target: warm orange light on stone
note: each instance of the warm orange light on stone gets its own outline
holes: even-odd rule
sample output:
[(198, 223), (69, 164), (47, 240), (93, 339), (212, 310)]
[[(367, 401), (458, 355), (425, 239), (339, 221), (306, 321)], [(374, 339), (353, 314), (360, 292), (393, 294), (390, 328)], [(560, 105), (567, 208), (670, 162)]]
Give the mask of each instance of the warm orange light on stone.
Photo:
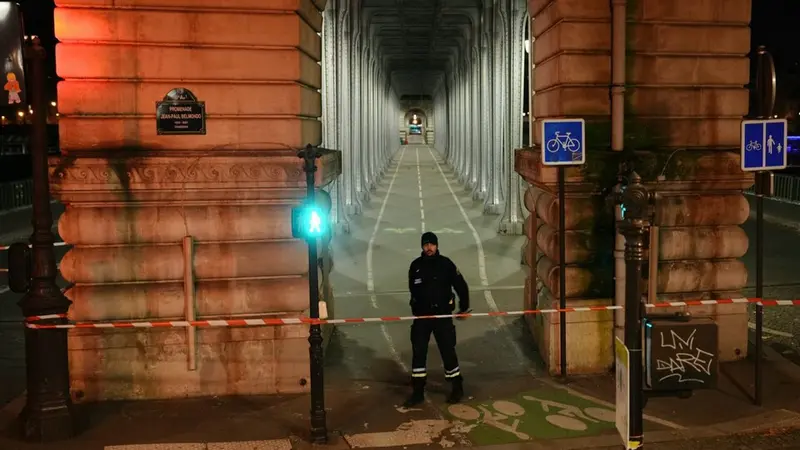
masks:
[[(674, 300), (738, 296), (747, 283), (747, 271), (740, 259), (748, 247), (747, 237), (740, 226), (749, 217), (749, 206), (740, 191), (752, 185), (752, 176), (741, 173), (736, 149), (739, 144), (741, 118), (747, 113), (750, 39), (750, 0), (708, 1), (644, 0), (628, 2), (626, 96), (626, 149), (638, 150), (642, 166), (654, 165), (652, 179), (663, 169), (665, 180), (652, 188), (666, 193), (659, 210), (661, 239), (657, 295)], [(567, 169), (567, 218), (563, 228), (558, 223), (555, 169), (542, 166), (537, 152), (519, 151), (515, 169), (532, 185), (525, 196), (525, 207), (533, 213), (525, 230), (529, 240), (524, 257), (534, 273), (526, 283), (526, 307), (558, 307), (558, 235), (565, 228), (567, 243), (567, 306), (609, 305), (613, 294), (613, 236), (611, 211), (599, 194), (595, 170)], [(608, 0), (528, 0), (529, 10), (533, 17), (534, 111), (535, 118), (584, 117), (594, 130), (588, 151), (601, 162), (609, 147), (611, 60), (611, 13)], [(569, 339), (567, 360), (570, 373), (598, 373), (607, 371), (613, 363), (613, 314), (568, 315), (567, 336), (581, 335), (587, 339)], [(719, 357), (722, 361), (743, 358), (747, 353), (747, 307), (732, 306), (718, 312), (715, 307), (691, 309), (694, 315), (714, 317), (719, 327)], [(559, 372), (558, 314), (529, 318), (541, 352), (552, 374)], [(535, 127), (535, 143), (540, 143), (541, 127)], [(668, 163), (657, 155), (668, 155), (677, 149)]]
[[(51, 163), (53, 193), (68, 207), (58, 223), (64, 240), (74, 245), (61, 264), (62, 275), (80, 283), (65, 293), (75, 303), (70, 313), (75, 320), (90, 320), (179, 318), (184, 312), (184, 255), (181, 245), (184, 236), (192, 236), (195, 243), (191, 261), (195, 296), (193, 300), (198, 318), (234, 314), (297, 317), (309, 307), (305, 243), (290, 239), (289, 211), (304, 195), (304, 173), (292, 148), (321, 142), (320, 58), (321, 0), (56, 0), (57, 72), (65, 81), (59, 83), (60, 147), (66, 157)], [(308, 388), (298, 382), (309, 377), (307, 326), (237, 330), (197, 330), (197, 371), (188, 371), (189, 343), (185, 330), (126, 331), (114, 330), (75, 331), (69, 337), (72, 386), (83, 400), (90, 400), (297, 392)], [(159, 136), (156, 129), (155, 104), (176, 86), (190, 89), (207, 107), (207, 135)], [(338, 154), (321, 159), (318, 184), (330, 183), (342, 170)], [(320, 277), (323, 294), (331, 300), (326, 265)], [(330, 260), (324, 246), (320, 257)]]

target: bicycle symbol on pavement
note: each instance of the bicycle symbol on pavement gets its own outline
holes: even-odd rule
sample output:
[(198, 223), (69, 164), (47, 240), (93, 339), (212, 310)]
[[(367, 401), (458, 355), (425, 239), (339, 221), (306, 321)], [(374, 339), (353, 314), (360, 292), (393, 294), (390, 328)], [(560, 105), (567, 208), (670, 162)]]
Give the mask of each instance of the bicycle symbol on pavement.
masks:
[(504, 400), (500, 400), (487, 404), (472, 406), (462, 404), (452, 405), (448, 408), (448, 412), (453, 416), (469, 424), (483, 424), (511, 434), (521, 440), (530, 440), (533, 436), (519, 430), (521, 419), (534, 419), (527, 427), (541, 425), (534, 425), (535, 418), (540, 417), (541, 412), (545, 413), (544, 420), (553, 426), (569, 432), (583, 432), (588, 430), (590, 424), (614, 424), (616, 419), (615, 412), (609, 409), (596, 407), (587, 407), (583, 408), (550, 400), (542, 399), (525, 394), (522, 399), (538, 403), (540, 408), (540, 412), (528, 411), (517, 403)]
[(579, 140), (571, 137), (572, 132), (566, 132), (564, 135), (556, 131), (555, 137), (549, 140), (546, 145), (549, 152), (554, 153), (558, 152), (561, 149), (575, 153), (579, 151), (581, 146)]

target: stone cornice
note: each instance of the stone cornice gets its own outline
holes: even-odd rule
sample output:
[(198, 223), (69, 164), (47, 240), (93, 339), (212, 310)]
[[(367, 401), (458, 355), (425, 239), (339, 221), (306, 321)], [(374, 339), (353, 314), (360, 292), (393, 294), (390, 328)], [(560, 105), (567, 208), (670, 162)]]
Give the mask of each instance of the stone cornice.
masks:
[[(645, 182), (663, 193), (700, 193), (706, 191), (740, 191), (753, 185), (753, 174), (741, 172), (739, 155), (732, 151), (691, 149), (668, 152), (635, 152), (638, 160), (636, 170), (644, 178)], [(610, 152), (598, 152), (589, 156), (587, 165), (566, 167), (565, 173), (567, 193), (595, 192), (610, 187), (614, 180), (600, 180), (598, 174), (589, 172), (599, 170), (603, 164), (609, 164), (608, 170), (604, 170), (604, 175), (612, 174), (615, 179), (617, 161), (613, 160), (614, 154)], [(525, 181), (546, 191), (557, 192), (557, 168), (547, 167), (541, 163), (541, 152), (537, 149), (525, 148), (515, 150), (515, 170)], [(665, 179), (657, 181), (657, 174), (665, 174)]]
[[(272, 151), (266, 153), (244, 152), (223, 152), (215, 151), (202, 153), (185, 152), (160, 155), (122, 152), (115, 152), (107, 157), (96, 152), (88, 152), (50, 159), (50, 177), (53, 188), (59, 190), (82, 189), (91, 185), (94, 190), (100, 185), (113, 189), (166, 189), (186, 187), (223, 188), (233, 185), (240, 187), (284, 188), (305, 188), (305, 174), (302, 168), (302, 160), (297, 157), (294, 152)], [(336, 179), (341, 172), (341, 152), (332, 152), (320, 158), (317, 164), (316, 185), (321, 188)]]
[[(177, 152), (119, 151), (107, 152), (88, 151), (71, 153), (67, 156), (50, 158), (49, 169), (52, 191), (59, 199), (81, 201), (106, 201), (110, 198), (129, 201), (163, 201), (177, 195), (186, 200), (226, 200), (276, 200), (286, 197), (289, 191), (305, 189), (306, 181), (301, 161), (294, 151), (253, 152), (249, 151)], [(316, 185), (323, 188), (341, 175), (341, 152), (335, 151), (324, 155), (317, 160)]]

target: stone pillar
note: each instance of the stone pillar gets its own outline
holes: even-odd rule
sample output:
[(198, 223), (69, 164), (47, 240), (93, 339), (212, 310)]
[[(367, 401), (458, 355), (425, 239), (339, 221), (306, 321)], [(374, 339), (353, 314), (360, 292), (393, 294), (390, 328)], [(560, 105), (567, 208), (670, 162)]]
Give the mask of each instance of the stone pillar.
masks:
[[(320, 37), (322, 3), (278, 0), (131, 0), (99, 3), (82, 0), (56, 0), (57, 69), (64, 81), (59, 84), (61, 158), (50, 161), (54, 195), (67, 206), (58, 226), (62, 239), (73, 246), (61, 262), (61, 274), (74, 285), (65, 293), (74, 303), (69, 315), (76, 321), (142, 320), (180, 320), (185, 316), (184, 266), (190, 264), (194, 297), (187, 300), (200, 319), (265, 316), (298, 317), (308, 309), (306, 245), (291, 238), (290, 209), (304, 197), (304, 173), (293, 148), (320, 143)], [(309, 378), (307, 326), (198, 329), (194, 343), (186, 329), (119, 329), (81, 330), (70, 333), (70, 368), (74, 393), (77, 400), (144, 399), (194, 396), (299, 392), (308, 388), (299, 381)], [(156, 134), (155, 103), (176, 86), (189, 89), (207, 105), (207, 135), (161, 136)], [(339, 153), (321, 159), (316, 181), (320, 187), (333, 181), (342, 169)], [(327, 274), (332, 264), (324, 250), (320, 294), (331, 300)], [(196, 241), (187, 262), (180, 243), (188, 235)], [(188, 370), (189, 345), (196, 345), (197, 370)]]
[[(752, 175), (741, 172), (738, 151), (742, 116), (747, 115), (749, 95), (744, 86), (749, 82), (750, 18), (751, 0), (685, 2), (677, 0), (647, 0), (632, 3), (627, 14), (633, 21), (629, 26), (628, 114), (627, 135), (639, 140), (642, 150), (651, 150), (641, 155), (636, 171), (648, 173), (647, 179), (654, 182), (651, 187), (665, 193), (658, 215), (661, 221), (661, 242), (659, 246), (658, 296), (670, 299), (727, 298), (740, 295), (747, 282), (747, 269), (740, 259), (748, 249), (748, 238), (740, 226), (749, 218), (749, 206), (741, 191), (753, 184)], [(738, 305), (690, 309), (695, 316), (713, 316), (719, 327), (719, 357), (722, 361), (743, 358), (747, 353), (747, 306)]]
[[(554, 117), (584, 117), (587, 122), (587, 165), (567, 171), (567, 294), (569, 306), (611, 305), (613, 296), (613, 209), (603, 190), (615, 185), (618, 164), (625, 160), (634, 162), (637, 171), (663, 198), (658, 208), (661, 228), (657, 295), (662, 299), (726, 298), (737, 294), (746, 284), (747, 272), (740, 258), (747, 250), (747, 237), (739, 226), (748, 218), (748, 205), (740, 191), (752, 184), (752, 178), (739, 170), (738, 149), (740, 120), (747, 111), (748, 92), (742, 87), (748, 82), (749, 0), (683, 2), (676, 0), (644, 0), (628, 3), (625, 153), (610, 153), (610, 86), (611, 12), (608, 0), (528, 0), (533, 21), (534, 115), (538, 120)], [(526, 226), (529, 243), (525, 255), (532, 270), (526, 286), (526, 305), (550, 307), (558, 303), (558, 236), (556, 170), (541, 166), (538, 149), (517, 151), (516, 170), (532, 185), (526, 196), (526, 206), (533, 216)], [(613, 317), (609, 314), (568, 314), (567, 336), (582, 335), (582, 339), (569, 339), (568, 366), (571, 372), (602, 372), (609, 368), (613, 360)], [(719, 358), (724, 361), (746, 356), (747, 322), (745, 307), (691, 308), (692, 314), (714, 316), (720, 329)], [(559, 370), (557, 315), (532, 319), (541, 351), (553, 374)], [(535, 127), (534, 143), (541, 145), (541, 126)]]

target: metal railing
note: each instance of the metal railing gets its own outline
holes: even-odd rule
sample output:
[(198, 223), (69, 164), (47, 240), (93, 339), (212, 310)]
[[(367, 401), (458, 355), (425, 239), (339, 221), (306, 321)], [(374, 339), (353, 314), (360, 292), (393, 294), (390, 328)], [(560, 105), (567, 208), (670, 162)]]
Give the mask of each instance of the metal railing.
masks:
[(26, 206), (30, 206), (32, 202), (33, 184), (32, 179), (27, 179), (12, 182), (0, 183), (0, 211), (4, 211)]
[[(786, 203), (796, 204), (800, 205), (800, 177), (791, 175), (781, 174), (775, 174), (774, 178), (775, 194), (770, 199)], [(754, 186), (744, 191), (745, 194), (750, 195), (755, 195), (755, 190)]]

